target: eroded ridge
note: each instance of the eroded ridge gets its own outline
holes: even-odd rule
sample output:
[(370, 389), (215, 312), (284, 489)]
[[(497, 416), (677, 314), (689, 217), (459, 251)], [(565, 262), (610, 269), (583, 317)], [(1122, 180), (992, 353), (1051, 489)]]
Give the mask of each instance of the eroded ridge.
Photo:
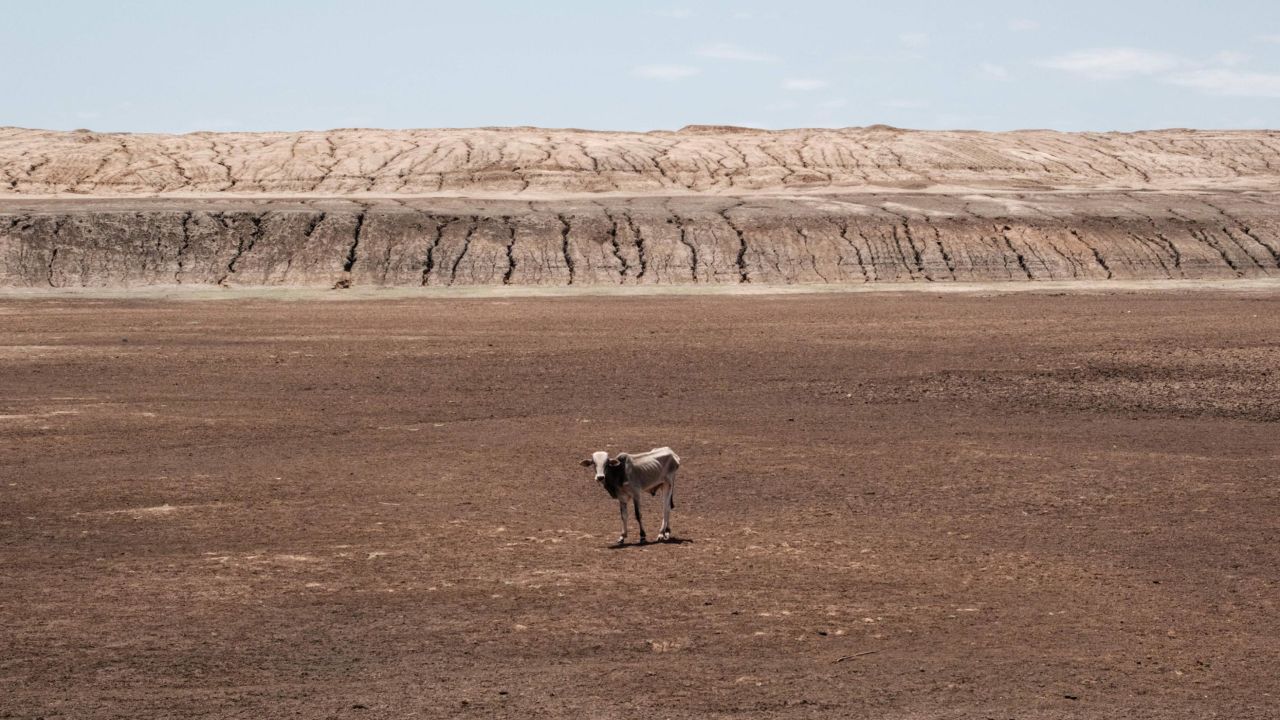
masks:
[(712, 192), (740, 194), (773, 190), (824, 190), (852, 188), (1159, 189), (1271, 188), (1280, 175), (1280, 132), (1168, 130), (1133, 133), (910, 131), (884, 126), (769, 131), (719, 126), (691, 126), (675, 132), (601, 132), (515, 128), (392, 131), (361, 129), (276, 133), (117, 134), (0, 128), (0, 196), (253, 194), (345, 196), (481, 193), (495, 196), (576, 193), (670, 194)]
[(534, 201), (427, 198), (395, 200), (37, 200), (0, 202), (0, 285), (12, 287), (106, 287), (185, 284), (330, 287), (379, 286), (757, 284), (1148, 279), (1215, 279), (1280, 277), (1280, 199), (1269, 193), (1099, 193), (949, 194), (895, 192), (781, 197), (678, 196), (658, 198), (601, 196), (587, 200)]

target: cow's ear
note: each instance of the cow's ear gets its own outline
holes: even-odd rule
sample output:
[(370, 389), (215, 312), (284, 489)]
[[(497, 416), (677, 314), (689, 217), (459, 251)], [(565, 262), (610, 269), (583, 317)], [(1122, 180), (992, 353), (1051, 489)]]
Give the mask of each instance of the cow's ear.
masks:
[(620, 465), (621, 461), (617, 458), (614, 458), (607, 461), (607, 465), (611, 467), (616, 467)]
[(590, 467), (594, 464), (592, 459), (585, 459), (580, 461), (580, 465), (584, 467)]

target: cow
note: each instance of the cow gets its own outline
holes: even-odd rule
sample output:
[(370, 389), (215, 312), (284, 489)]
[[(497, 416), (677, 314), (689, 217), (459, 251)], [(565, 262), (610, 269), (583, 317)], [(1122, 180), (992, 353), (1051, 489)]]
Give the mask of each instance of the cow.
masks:
[(640, 544), (645, 544), (647, 540), (641, 520), (640, 497), (643, 491), (655, 496), (659, 490), (663, 490), (663, 522), (658, 536), (660, 541), (671, 540), (670, 513), (674, 506), (674, 483), (676, 472), (680, 466), (680, 458), (668, 447), (662, 447), (638, 454), (619, 453), (611, 459), (606, 451), (595, 451), (590, 458), (580, 461), (583, 467), (594, 468), (595, 478), (610, 495), (619, 502), (622, 530), (616, 545), (621, 546), (625, 544), (628, 531), (627, 504), (632, 501), (640, 536)]

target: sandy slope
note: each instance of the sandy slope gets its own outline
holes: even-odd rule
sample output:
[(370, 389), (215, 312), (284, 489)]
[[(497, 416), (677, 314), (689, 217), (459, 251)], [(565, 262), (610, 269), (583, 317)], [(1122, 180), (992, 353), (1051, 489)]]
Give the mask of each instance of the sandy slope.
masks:
[(676, 132), (614, 133), (526, 128), (416, 131), (352, 130), (298, 133), (139, 135), (0, 129), (0, 287), (120, 287), (180, 284), (311, 286), (624, 285), (963, 282), (1047, 280), (1280, 278), (1280, 133), (1171, 130), (1128, 134), (913, 132), (884, 127), (778, 131), (693, 127)]
[(1275, 188), (1280, 166), (1280, 133), (1173, 130), (1137, 133), (979, 132), (914, 132), (885, 127), (771, 131), (695, 126), (676, 132), (625, 133), (524, 128), (447, 130), (344, 130), (286, 133), (196, 133), (185, 135), (147, 135), (0, 129), (0, 195), (66, 194), (131, 195), (209, 193), (317, 195), (482, 193), (488, 195), (587, 193), (667, 194), (691, 192), (740, 193), (784, 189), (972, 187), (1014, 189), (1081, 188)]

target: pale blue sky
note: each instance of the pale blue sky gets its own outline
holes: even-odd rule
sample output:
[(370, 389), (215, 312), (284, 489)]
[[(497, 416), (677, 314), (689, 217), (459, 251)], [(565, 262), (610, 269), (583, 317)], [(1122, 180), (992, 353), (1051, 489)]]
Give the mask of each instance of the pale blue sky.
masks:
[(434, 2), (311, 0), (114, 0), (0, 0), (0, 125), (109, 131), (278, 130), (344, 127), (451, 127), (510, 125), (648, 130), (698, 123), (740, 124), (771, 128), (888, 124), (918, 128), (1121, 130), (1162, 127), (1280, 127), (1280, 3), (1275, 0), (1018, 2), (816, 1), (607, 2), (578, 0)]

